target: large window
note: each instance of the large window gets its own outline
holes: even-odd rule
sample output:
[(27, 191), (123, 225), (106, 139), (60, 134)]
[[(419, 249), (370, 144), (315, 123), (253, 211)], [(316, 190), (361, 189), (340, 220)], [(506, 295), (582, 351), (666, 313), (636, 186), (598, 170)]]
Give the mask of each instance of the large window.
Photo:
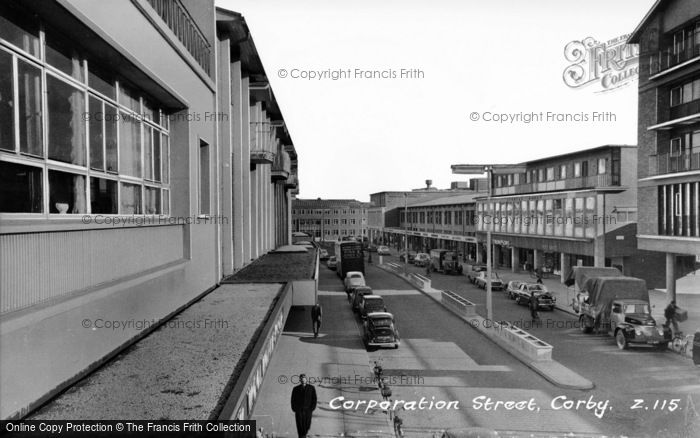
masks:
[(170, 214), (169, 137), (167, 119), (157, 105), (140, 90), (91, 61), (79, 44), (42, 25), (32, 14), (21, 12), (6, 4), (1, 4), (0, 12), (0, 213), (24, 213), (49, 215), (78, 214)]

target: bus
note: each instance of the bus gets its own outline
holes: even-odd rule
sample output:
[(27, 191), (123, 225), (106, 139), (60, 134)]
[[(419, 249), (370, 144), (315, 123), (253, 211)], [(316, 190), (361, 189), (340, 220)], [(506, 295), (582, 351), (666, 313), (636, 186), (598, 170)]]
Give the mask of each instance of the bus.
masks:
[(336, 271), (340, 278), (344, 279), (348, 271), (358, 271), (364, 273), (364, 262), (362, 244), (356, 241), (340, 241), (335, 243), (335, 254), (337, 261), (337, 267)]

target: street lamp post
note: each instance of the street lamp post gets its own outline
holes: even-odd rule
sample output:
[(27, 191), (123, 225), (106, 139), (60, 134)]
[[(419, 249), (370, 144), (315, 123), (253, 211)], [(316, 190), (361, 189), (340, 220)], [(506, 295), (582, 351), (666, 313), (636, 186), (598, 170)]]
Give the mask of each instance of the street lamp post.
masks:
[(408, 220), (407, 211), (407, 193), (404, 193), (405, 204), (404, 207), (404, 249), (405, 253), (404, 266), (404, 275), (407, 275), (408, 255), (408, 243), (407, 239), (408, 235), (407, 230), (407, 224)]
[[(507, 174), (524, 173), (526, 170), (526, 166), (516, 164), (512, 165), (508, 164), (463, 164), (451, 166), (453, 174), (465, 174), (480, 175), (487, 174), (487, 180), (488, 190), (487, 199), (489, 207), (491, 207), (492, 189), (492, 179), (494, 174)], [(492, 288), (491, 278), (492, 272), (492, 251), (491, 247), (492, 241), (492, 229), (493, 217), (491, 223), (486, 227), (487, 241), (487, 273), (486, 271), (487, 280), (486, 284), (487, 288), (486, 295), (487, 319), (493, 321)], [(483, 218), (481, 223), (485, 225)]]

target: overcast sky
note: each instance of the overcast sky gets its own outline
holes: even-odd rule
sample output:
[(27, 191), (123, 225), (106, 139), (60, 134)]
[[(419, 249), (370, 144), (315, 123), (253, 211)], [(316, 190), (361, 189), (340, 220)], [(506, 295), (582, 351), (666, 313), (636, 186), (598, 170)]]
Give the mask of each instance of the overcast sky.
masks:
[[(451, 174), (451, 164), (519, 162), (607, 144), (637, 144), (637, 80), (608, 91), (600, 80), (573, 89), (564, 82), (564, 70), (573, 63), (564, 56), (567, 44), (590, 37), (603, 44), (632, 32), (653, 4), (653, 0), (580, 1), (560, 0), (500, 0), (480, 1), (446, 0), (333, 1), (323, 0), (217, 0), (217, 5), (244, 14), (288, 126), (299, 157), (300, 198), (353, 198), (367, 202), (371, 193), (424, 187), (427, 178), (438, 188), (448, 188), (451, 181), (465, 180), (467, 176)], [(618, 86), (631, 68), (629, 61), (619, 72)], [(366, 78), (367, 71), (380, 71), (389, 78)], [(516, 118), (499, 124), (495, 114), (506, 114)], [(313, 73), (327, 75), (319, 79), (301, 78)], [(402, 68), (414, 77), (400, 78)], [(612, 77), (608, 76), (605, 85), (611, 86)], [(580, 121), (557, 121), (563, 117)]]

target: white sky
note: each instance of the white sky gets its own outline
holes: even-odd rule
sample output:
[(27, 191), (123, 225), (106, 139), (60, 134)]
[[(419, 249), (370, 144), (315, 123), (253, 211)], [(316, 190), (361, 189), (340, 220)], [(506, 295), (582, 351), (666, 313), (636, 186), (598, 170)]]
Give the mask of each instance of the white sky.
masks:
[[(300, 198), (352, 198), (368, 202), (370, 193), (424, 187), (424, 180), (431, 179), (437, 188), (448, 188), (451, 181), (465, 180), (467, 176), (451, 174), (451, 164), (519, 162), (606, 144), (637, 144), (637, 82), (608, 93), (597, 93), (599, 86), (572, 89), (563, 84), (562, 73), (570, 63), (564, 56), (564, 48), (569, 42), (590, 37), (603, 42), (632, 32), (655, 1), (651, 0), (581, 1), (565, 0), (499, 0), (481, 1), (449, 0), (357, 0), (344, 2), (323, 0), (218, 0), (216, 5), (242, 13), (247, 21), (299, 155)], [(545, 112), (593, 115), (593, 111), (614, 113), (616, 121), (514, 123), (472, 122), (469, 114), (477, 111), (482, 118), (487, 111), (496, 113)], [(371, 79), (311, 80), (290, 78), (292, 70), (349, 69), (365, 70), (415, 68), (424, 71), (424, 79)], [(288, 71), (286, 79), (278, 76), (280, 68)]]

